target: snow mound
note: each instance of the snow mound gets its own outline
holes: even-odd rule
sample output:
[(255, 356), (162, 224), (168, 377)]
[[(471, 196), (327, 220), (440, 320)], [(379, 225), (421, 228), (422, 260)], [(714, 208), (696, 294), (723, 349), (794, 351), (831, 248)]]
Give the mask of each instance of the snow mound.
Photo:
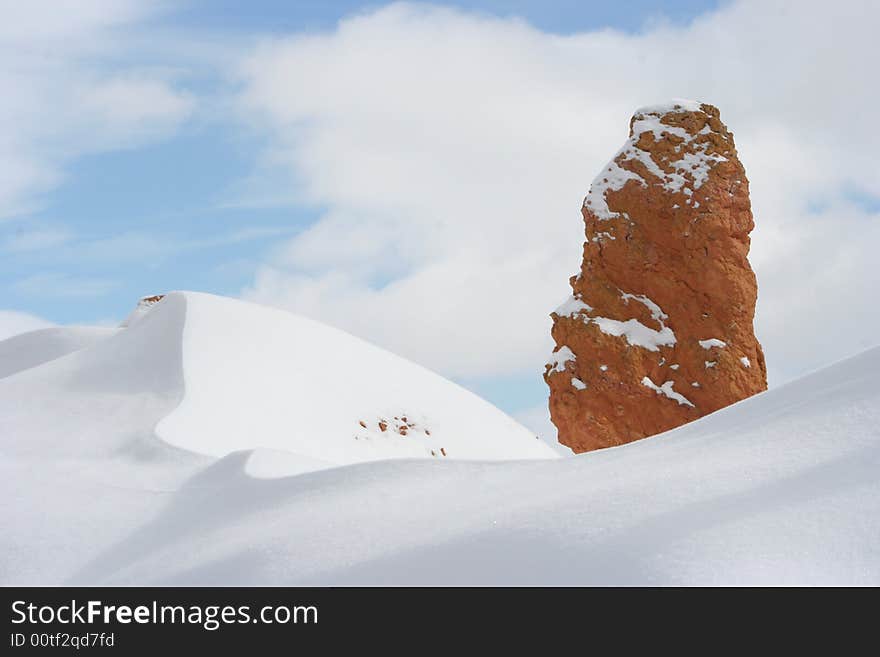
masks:
[(0, 379), (25, 370), (56, 359), (84, 348), (113, 335), (118, 329), (98, 327), (79, 327), (72, 326), (45, 328), (17, 335), (0, 342)]
[(0, 341), (4, 340), (23, 333), (54, 326), (53, 323), (36, 316), (23, 312), (11, 310), (0, 310)]
[[(498, 411), (437, 376), (345, 334), (282, 312), (204, 295), (174, 293), (153, 306), (131, 326), (79, 350), (0, 379), (0, 509), (6, 530), (0, 534), (0, 584), (258, 585), (411, 584), (849, 584), (880, 585), (880, 391), (874, 382), (880, 367), (879, 347), (785, 386), (755, 396), (663, 435), (566, 459), (504, 460), (544, 446)], [(408, 459), (412, 445), (445, 448), (450, 457)], [(354, 440), (349, 425), (362, 419), (371, 438)]]
[[(71, 396), (82, 399), (75, 418), (69, 407), (62, 416), (54, 416), (51, 403), (45, 415), (68, 429), (81, 424), (85, 432), (104, 419), (91, 416), (90, 410), (104, 408), (113, 403), (138, 406), (140, 410), (127, 418), (142, 442), (155, 435), (169, 445), (190, 452), (218, 457), (240, 450), (262, 448), (291, 452), (296, 459), (277, 459), (273, 473), (289, 462), (293, 474), (310, 464), (322, 467), (389, 458), (457, 458), (490, 459), (553, 458), (557, 455), (529, 431), (491, 405), (462, 388), (414, 364), (338, 330), (292, 314), (236, 300), (197, 293), (174, 293), (142, 301), (123, 329), (46, 329), (0, 343), (0, 373), (26, 375), (14, 391), (40, 399), (49, 389), (58, 406)], [(28, 369), (74, 351), (77, 357), (56, 367)], [(164, 402), (145, 414), (144, 397)], [(87, 390), (93, 398), (87, 405), (82, 397)]]
[(233, 451), (258, 447), (291, 451), (305, 458), (339, 464), (391, 458), (455, 458), (488, 459), (553, 458), (556, 454), (532, 433), (477, 396), (421, 367), (341, 331), (290, 313), (232, 299), (186, 292), (186, 319), (182, 340), (185, 395), (180, 405), (159, 423), (156, 433), (170, 444), (199, 453), (221, 456)]
[[(558, 584), (880, 584), (880, 405), (880, 394), (873, 382), (880, 365), (879, 348), (793, 383), (746, 400), (666, 434), (619, 447), (554, 461), (503, 463), (385, 461), (264, 482), (246, 474), (248, 453), (227, 456), (171, 499), (162, 512), (125, 541), (104, 552), (74, 580), (119, 584)], [(221, 498), (235, 499), (231, 509)]]

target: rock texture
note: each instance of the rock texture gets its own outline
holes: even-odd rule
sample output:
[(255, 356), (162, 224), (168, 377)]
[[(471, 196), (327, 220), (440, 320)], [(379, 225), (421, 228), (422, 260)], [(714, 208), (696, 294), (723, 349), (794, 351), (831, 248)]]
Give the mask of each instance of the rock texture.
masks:
[(625, 443), (668, 430), (766, 389), (766, 369), (762, 350), (752, 328), (758, 286), (747, 259), (753, 222), (746, 173), (738, 158), (733, 139), (714, 106), (678, 100), (670, 104), (640, 109), (631, 119), (629, 140), (594, 181), (582, 209), (586, 230), (581, 271), (569, 280), (574, 294), (552, 314), (556, 348), (543, 376), (550, 387), (550, 411), (561, 443), (581, 452)]

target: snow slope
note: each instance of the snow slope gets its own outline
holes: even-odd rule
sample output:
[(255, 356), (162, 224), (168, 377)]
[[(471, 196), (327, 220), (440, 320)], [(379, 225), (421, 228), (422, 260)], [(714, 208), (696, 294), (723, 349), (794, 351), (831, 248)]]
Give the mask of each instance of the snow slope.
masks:
[[(87, 433), (96, 419), (90, 411), (95, 405), (114, 404), (121, 395), (130, 404), (135, 393), (167, 400), (159, 408), (129, 416), (143, 436), (154, 434), (168, 444), (195, 453), (221, 457), (235, 450), (264, 447), (300, 456), (296, 464), (285, 458), (291, 471), (301, 471), (306, 461), (320, 467), (387, 458), (417, 457), (498, 459), (555, 458), (555, 453), (529, 431), (491, 405), (462, 388), (414, 364), (338, 330), (289, 313), (231, 299), (196, 293), (172, 293), (160, 302), (133, 313), (122, 330), (58, 328), (28, 333), (0, 343), (0, 376), (35, 367), (9, 384), (9, 399), (18, 398), (27, 410), (27, 399), (83, 397), (75, 416), (44, 412), (45, 417), (70, 432), (81, 424)], [(280, 475), (280, 458), (271, 469)], [(90, 349), (65, 358), (87, 345)], [(34, 367), (55, 360), (50, 366)]]
[(118, 329), (99, 327), (84, 327), (69, 326), (45, 328), (14, 336), (0, 342), (0, 379), (87, 347), (104, 338), (114, 334)]
[[(329, 357), (317, 350), (320, 333), (237, 302), (216, 303), (210, 296), (173, 294), (127, 329), (92, 346), (0, 380), (0, 506), (4, 530), (0, 536), (0, 584), (110, 583), (114, 584), (880, 584), (880, 392), (875, 381), (880, 365), (880, 347), (651, 439), (566, 459), (499, 460), (397, 459), (329, 468), (338, 446), (318, 454), (314, 445), (292, 432), (294, 450), (271, 443), (283, 435), (262, 419), (249, 428), (235, 423), (242, 409), (223, 409), (231, 383), (211, 381), (243, 370), (217, 361), (217, 343), (245, 348), (257, 314), (281, 324), (253, 337), (274, 354), (290, 330), (302, 338), (301, 352), (291, 345), (288, 355), (314, 352), (309, 368)], [(284, 384), (285, 367), (264, 362), (261, 370), (244, 370), (243, 386), (254, 388)], [(292, 411), (282, 418), (322, 419), (302, 399), (326, 399), (319, 386), (293, 388)], [(442, 412), (460, 403), (459, 392), (442, 391), (445, 397), (423, 413), (444, 433), (453, 422)], [(221, 432), (226, 445), (267, 445), (219, 457), (209, 453), (207, 430)], [(271, 392), (268, 401), (248, 397), (262, 411), (278, 412), (286, 397)], [(228, 414), (231, 430), (200, 417), (211, 409)], [(317, 370), (315, 381), (352, 380), (335, 370)], [(260, 359), (261, 349), (254, 343), (248, 357)], [(328, 420), (327, 427), (347, 427), (347, 421)], [(488, 427), (494, 446), (504, 438)], [(161, 441), (148, 425), (158, 421)], [(201, 361), (200, 348), (215, 358)], [(411, 371), (395, 363), (390, 371)]]
[(304, 458), (339, 464), (398, 457), (442, 457), (479, 459), (514, 458), (555, 458), (555, 453), (536, 436), (491, 405), (462, 388), (414, 364), (345, 333), (297, 315), (231, 299), (186, 292), (186, 318), (182, 338), (185, 396), (177, 409), (159, 423), (156, 434), (169, 443), (196, 452), (220, 456), (236, 450), (258, 447), (295, 451)]

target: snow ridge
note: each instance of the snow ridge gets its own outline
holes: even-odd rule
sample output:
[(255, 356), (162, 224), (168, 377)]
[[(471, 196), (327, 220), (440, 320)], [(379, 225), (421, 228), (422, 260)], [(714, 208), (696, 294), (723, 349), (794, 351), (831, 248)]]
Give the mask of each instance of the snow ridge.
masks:
[[(880, 389), (875, 384), (880, 347), (652, 438), (571, 458), (488, 462), (437, 458), (383, 460), (339, 468), (293, 449), (259, 448), (260, 432), (247, 434), (252, 446), (218, 458), (172, 447), (156, 438), (152, 427), (186, 396), (188, 405), (201, 401), (194, 391), (203, 384), (200, 358), (226, 376), (238, 358), (254, 358), (297, 325), (282, 321), (275, 336), (265, 326), (246, 352), (226, 325), (238, 320), (274, 326), (259, 307), (243, 309), (238, 302), (214, 303), (214, 298), (172, 293), (133, 325), (68, 354), (0, 379), (0, 471), (6, 494), (0, 496), (0, 512), (9, 530), (0, 538), (0, 584), (7, 585), (735, 585), (880, 585), (880, 478)], [(192, 358), (207, 325), (222, 345), (234, 345), (236, 358), (211, 348)], [(270, 347), (267, 351), (297, 376), (311, 378), (310, 362), (289, 363)], [(212, 435), (195, 414), (190, 439), (209, 440)], [(282, 400), (289, 405), (308, 405), (297, 390)], [(443, 409), (430, 407), (417, 423), (439, 418)], [(660, 386), (647, 379), (657, 394), (676, 393), (667, 382)], [(401, 385), (419, 388), (423, 379), (415, 373)], [(506, 433), (493, 413), (489, 431)], [(289, 425), (288, 440), (296, 440), (296, 426)], [(477, 414), (467, 402), (463, 412)]]

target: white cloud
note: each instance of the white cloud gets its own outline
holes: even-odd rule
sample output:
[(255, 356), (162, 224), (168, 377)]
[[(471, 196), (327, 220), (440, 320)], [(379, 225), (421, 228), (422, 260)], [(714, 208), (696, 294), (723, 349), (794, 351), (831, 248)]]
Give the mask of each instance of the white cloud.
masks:
[(74, 44), (81, 48), (90, 47), (90, 35), (99, 30), (108, 29), (146, 17), (149, 12), (149, 5), (141, 0), (30, 0), (26, 3), (15, 0), (0, 0), (0, 11), (4, 17), (0, 27), (0, 42), (15, 44), (17, 48), (36, 50), (44, 48), (47, 42), (57, 46), (63, 43)]
[(16, 294), (26, 297), (45, 298), (87, 298), (104, 296), (120, 286), (118, 281), (97, 278), (76, 276), (54, 272), (47, 272), (32, 275), (16, 281), (10, 285), (10, 289)]
[(0, 340), (4, 340), (15, 335), (26, 332), (50, 327), (54, 325), (49, 322), (33, 315), (23, 312), (7, 310), (0, 310)]
[(51, 257), (52, 265), (75, 269), (90, 265), (110, 266), (135, 263), (137, 268), (156, 268), (175, 258), (211, 249), (243, 244), (248, 242), (272, 238), (283, 239), (297, 232), (289, 227), (261, 225), (253, 225), (238, 229), (218, 230), (192, 237), (186, 237), (175, 232), (143, 231), (130, 231), (104, 236), (79, 235), (63, 226), (42, 225), (32, 229), (21, 227), (4, 239), (0, 239), (0, 251), (13, 255), (44, 255), (40, 263)]
[(79, 154), (137, 145), (169, 133), (193, 111), (194, 97), (177, 87), (172, 73), (146, 65), (143, 51), (136, 58), (131, 51), (140, 25), (155, 12), (156, 3), (130, 0), (98, 0), (13, 2), (3, 0), (0, 5), (3, 20), (0, 29), (0, 161), (0, 218), (31, 211), (40, 204), (40, 195), (63, 180), (65, 168)]
[[(866, 81), (871, 63), (880, 60), (874, 28), (880, 18), (880, 5), (870, 2), (800, 3), (751, 1), (732, 4), (683, 27), (660, 25), (635, 35), (604, 31), (564, 36), (542, 33), (526, 24), (422, 6), (397, 5), (346, 20), (332, 33), (268, 40), (248, 56), (241, 66), (239, 108), (249, 127), (261, 123), (274, 146), (260, 159), (285, 172), (299, 199), (327, 211), (317, 224), (276, 251), (244, 296), (325, 319), (451, 376), (495, 375), (540, 369), (550, 344), (548, 312), (568, 293), (567, 278), (577, 270), (583, 236), (579, 205), (593, 177), (624, 140), (633, 109), (673, 97), (690, 97), (717, 104), (735, 136), (751, 182), (757, 229), (753, 235), (753, 259), (760, 280), (759, 336), (764, 341), (775, 382), (873, 344), (880, 313), (868, 289), (876, 282), (877, 214), (842, 201), (846, 189), (880, 196), (880, 133), (871, 128), (880, 90)], [(822, 213), (808, 212), (811, 202), (827, 202)], [(846, 336), (833, 328), (845, 323)]]

